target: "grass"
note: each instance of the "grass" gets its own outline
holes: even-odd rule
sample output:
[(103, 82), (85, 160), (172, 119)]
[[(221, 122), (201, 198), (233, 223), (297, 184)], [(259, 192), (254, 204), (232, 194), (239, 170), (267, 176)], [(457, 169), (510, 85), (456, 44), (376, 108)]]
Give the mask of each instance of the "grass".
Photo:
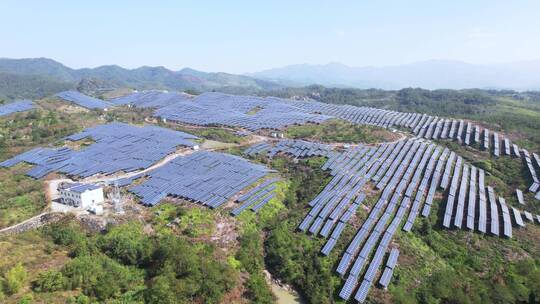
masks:
[(384, 141), (394, 137), (393, 133), (387, 130), (370, 126), (357, 125), (340, 120), (330, 120), (330, 121), (317, 125), (309, 124), (291, 127), (287, 129), (286, 133), (287, 137), (295, 139), (305, 139), (322, 142), (356, 143), (374, 143)]
[(46, 205), (45, 196), (42, 183), (23, 174), (30, 168), (26, 165), (19, 165), (9, 169), (0, 169), (0, 228), (10, 226), (40, 213)]
[(30, 291), (29, 287), (32, 281), (36, 279), (38, 274), (46, 270), (59, 269), (69, 260), (67, 253), (63, 248), (55, 245), (39, 231), (32, 231), (14, 236), (0, 236), (0, 266), (0, 275), (4, 274), (6, 271), (18, 262), (22, 263), (28, 274), (28, 277), (25, 282), (25, 287), (16, 294), (5, 298), (1, 302), (7, 304), (18, 303), (23, 296), (30, 294), (34, 300), (34, 303), (65, 303), (71, 292), (37, 293)]

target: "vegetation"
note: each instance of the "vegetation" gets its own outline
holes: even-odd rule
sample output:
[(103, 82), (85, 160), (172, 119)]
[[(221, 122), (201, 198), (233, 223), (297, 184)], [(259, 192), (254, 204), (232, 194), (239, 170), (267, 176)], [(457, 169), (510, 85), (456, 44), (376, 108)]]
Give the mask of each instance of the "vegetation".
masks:
[[(308, 210), (306, 205), (329, 181), (330, 177), (320, 169), (325, 158), (312, 158), (296, 162), (284, 157), (257, 157), (257, 161), (276, 169), (284, 179), (278, 183), (275, 198), (257, 214), (246, 212), (234, 219), (227, 215), (227, 210), (211, 210), (177, 202), (166, 202), (143, 213), (140, 219), (108, 227), (104, 233), (89, 232), (80, 227), (80, 223), (72, 218), (20, 236), (0, 237), (0, 303), (217, 303), (243, 301), (272, 304), (275, 300), (265, 276), (266, 269), (276, 278), (295, 287), (309, 303), (335, 303), (343, 281), (334, 271), (344, 249), (357, 227), (347, 227), (331, 255), (324, 258), (319, 252), (325, 240), (295, 231)], [(460, 231), (441, 230), (441, 203), (437, 197), (430, 218), (418, 220), (412, 233), (398, 232), (393, 245), (401, 248), (399, 263), (387, 294), (374, 290), (370, 300), (397, 303), (540, 303), (540, 246), (538, 240), (540, 229), (531, 225), (515, 232), (516, 238), (509, 240)], [(540, 109), (536, 100), (516, 98), (513, 92), (427, 90), (411, 89), (396, 91), (333, 89), (311, 87), (279, 92), (283, 95), (307, 95), (327, 102), (375, 105), (392, 109), (429, 112), (436, 115), (465, 117), (486, 121), (492, 129), (510, 131), (514, 141), (534, 149), (539, 145)], [(61, 138), (88, 126), (109, 121), (121, 121), (142, 124), (150, 113), (146, 110), (121, 108), (106, 112), (73, 110), (52, 100), (39, 101), (39, 109), (0, 119), (0, 160), (38, 145), (60, 143)], [(24, 176), (28, 166), (20, 165), (13, 168), (0, 170), (0, 227), (11, 225), (39, 212), (46, 206), (42, 183)], [(512, 198), (515, 187), (524, 188), (530, 184), (530, 177), (520, 160), (507, 157), (494, 158), (487, 153), (451, 142), (440, 141), (486, 172), (488, 184), (495, 185), (499, 195)], [(326, 124), (292, 127), (287, 132), (287, 137), (334, 142), (373, 142), (389, 140), (389, 134), (370, 127), (360, 127), (339, 121), (331, 121)], [(219, 128), (185, 128), (176, 126), (180, 130), (208, 139), (234, 143), (243, 141), (233, 131)], [(367, 211), (360, 207), (353, 224), (357, 225), (366, 217)], [(364, 206), (371, 206), (376, 197), (368, 197)], [(528, 210), (538, 213), (540, 208), (531, 204)], [(517, 203), (509, 198), (509, 205)]]
[(4, 73), (0, 72), (0, 99), (12, 100), (21, 99), (30, 99), (41, 98), (66, 90), (73, 88), (73, 85), (69, 83), (49, 78), (45, 76), (31, 75), (26, 75), (14, 73)]
[[(0, 118), (0, 161), (37, 146), (58, 142), (61, 138), (81, 130), (85, 127), (96, 124), (98, 120), (95, 113), (80, 113), (76, 115), (64, 112), (54, 111), (58, 106), (45, 101), (42, 107), (32, 111), (15, 114)], [(31, 168), (27, 165), (22, 164), (13, 168), (0, 170), (0, 227), (5, 227), (19, 222), (39, 213), (46, 206), (45, 195), (42, 182), (26, 177), (25, 172)]]
[(304, 139), (321, 142), (363, 143), (370, 143), (381, 142), (392, 138), (393, 134), (389, 131), (374, 127), (369, 126), (357, 125), (340, 120), (333, 120), (317, 125), (301, 125), (288, 128), (286, 132), (287, 137), (297, 139)]
[(226, 143), (241, 143), (243, 140), (243, 138), (235, 134), (233, 130), (219, 128), (215, 127), (194, 127), (186, 126), (178, 124), (164, 124), (160, 124), (165, 127), (172, 128), (176, 130), (189, 133), (205, 139), (223, 142)]
[[(43, 238), (49, 238), (57, 246), (68, 248), (72, 258), (58, 270), (46, 270), (39, 273), (32, 283), (32, 288), (36, 296), (41, 297), (41, 294), (72, 290), (79, 291), (90, 300), (107, 301), (114, 299), (125, 302), (150, 303), (218, 303), (225, 293), (229, 291), (238, 283), (238, 272), (218, 255), (215, 247), (207, 243), (191, 243), (188, 239), (164, 233), (147, 235), (140, 224), (133, 222), (110, 228), (103, 235), (83, 232), (75, 221), (66, 220), (46, 228), (43, 232)], [(26, 278), (24, 268), (19, 264), (5, 274), (8, 295), (19, 291)]]

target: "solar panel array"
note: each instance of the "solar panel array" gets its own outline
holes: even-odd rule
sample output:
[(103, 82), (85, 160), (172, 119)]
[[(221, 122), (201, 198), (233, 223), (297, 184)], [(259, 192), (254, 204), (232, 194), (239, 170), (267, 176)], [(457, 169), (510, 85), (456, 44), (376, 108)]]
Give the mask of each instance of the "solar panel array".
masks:
[[(361, 303), (365, 300), (378, 272), (383, 272), (378, 283), (383, 287), (387, 286), (393, 271), (385, 267), (381, 268), (382, 260), (394, 234), (403, 222), (402, 230), (411, 231), (417, 216), (429, 216), (437, 188), (448, 189), (447, 205), (442, 226), (450, 228), (463, 228), (484, 233), (499, 234), (499, 215), (503, 219), (501, 234), (507, 237), (512, 237), (512, 227), (507, 206), (496, 200), (493, 188), (487, 187), (489, 198), (486, 193), (485, 174), (483, 170), (464, 162), (462, 158), (447, 148), (443, 148), (419, 139), (411, 139), (372, 147), (360, 145), (332, 154), (321, 168), (329, 171), (333, 178), (326, 186), (309, 204), (311, 208), (297, 228), (301, 231), (328, 239), (321, 250), (322, 255), (329, 255), (336, 245), (348, 221), (352, 218), (366, 197), (363, 188), (368, 182), (373, 182), (376, 188), (382, 191), (380, 196), (343, 254), (336, 270), (346, 280), (338, 296), (347, 301), (354, 295), (354, 299)], [(451, 129), (452, 123), (444, 121), (438, 125), (442, 133), (443, 128)], [(514, 212), (514, 218), (517, 222), (519, 219)], [(454, 127), (459, 130), (459, 121)]]
[(257, 212), (273, 198), (275, 194), (274, 191), (276, 188), (276, 184), (274, 183), (278, 181), (277, 177), (272, 179), (268, 180), (253, 188), (249, 191), (240, 197), (236, 201), (241, 204), (231, 211), (231, 215), (236, 216), (245, 210), (251, 207), (252, 212)]
[[(529, 153), (526, 149), (522, 149), (521, 151), (522, 151), (528, 169), (531, 175), (533, 182), (533, 184), (529, 187), (529, 191), (533, 192), (537, 192), (540, 188), (540, 181), (534, 167), (531, 157)], [(537, 157), (536, 160), (539, 167), (540, 163)]]
[(268, 143), (264, 142), (260, 142), (262, 143), (257, 143), (252, 145), (244, 150), (243, 153), (249, 155), (249, 156), (253, 156), (262, 154), (266, 154), (271, 147), (272, 149), (272, 145)]
[(33, 102), (29, 100), (19, 100), (21, 101), (16, 101), (8, 104), (0, 105), (0, 117), (9, 115), (13, 113), (22, 112), (24, 112), (33, 109), (35, 106)]
[(148, 173), (148, 179), (140, 184), (132, 187), (128, 190), (137, 195), (143, 204), (151, 206), (155, 205), (166, 196), (172, 196), (195, 202), (213, 208), (221, 206), (242, 190), (267, 175), (269, 171), (266, 167), (252, 163), (240, 157), (217, 152), (199, 151), (186, 156), (177, 157), (164, 165), (155, 169)]
[(86, 138), (94, 139), (94, 143), (78, 151), (67, 148), (36, 148), (16, 156), (1, 163), (0, 166), (10, 167), (24, 161), (35, 166), (26, 174), (35, 178), (40, 178), (52, 172), (58, 172), (73, 176), (86, 177), (98, 174), (110, 174), (122, 171), (127, 172), (148, 168), (169, 154), (174, 152), (180, 146), (186, 146), (190, 147), (194, 145), (193, 140), (198, 137), (186, 133), (153, 126), (138, 127), (121, 123), (111, 123), (86, 129), (82, 132), (70, 136), (65, 139), (76, 141)]
[[(497, 157), (503, 155), (521, 157), (520, 149), (516, 144), (512, 144), (507, 137), (502, 137), (502, 145), (501, 142), (501, 136), (496, 132), (490, 133), (490, 129), (484, 128), (483, 133), (478, 125), (474, 125), (470, 122), (465, 123), (463, 120), (450, 120), (424, 115), (421, 119), (411, 125), (406, 125), (411, 127), (413, 133), (419, 137), (430, 139), (452, 139), (469, 146), (473, 143), (481, 144), (482, 149), (490, 152)], [(529, 189), (532, 193), (540, 190), (540, 181), (538, 180), (536, 171), (531, 161), (529, 153), (523, 149), (522, 152), (532, 178), (533, 182)], [(537, 167), (540, 168), (540, 159), (539, 157)], [(540, 200), (540, 194), (538, 196)]]
[[(216, 126), (239, 127), (254, 131), (262, 129), (281, 129), (292, 125), (310, 123), (320, 123), (332, 118), (338, 118), (357, 124), (373, 125), (387, 128), (392, 127), (408, 128), (418, 137), (429, 139), (453, 139), (466, 145), (477, 144), (497, 156), (504, 154), (510, 156), (513, 148), (514, 155), (520, 157), (520, 149), (506, 137), (502, 137), (503, 151), (501, 151), (499, 134), (488, 130), (470, 122), (446, 119), (424, 114), (399, 112), (368, 107), (361, 107), (346, 105), (327, 104), (315, 101), (297, 101), (270, 97), (238, 96), (212, 92), (203, 94), (191, 99), (180, 93), (173, 93), (154, 91), (139, 92), (107, 102), (73, 91), (59, 93), (58, 96), (88, 108), (106, 108), (112, 105), (125, 104), (130, 104), (141, 107), (152, 107), (159, 108), (154, 112), (155, 116), (171, 121), (206, 126)], [(528, 167), (534, 182), (529, 189), (534, 192), (540, 191), (540, 183), (535, 178), (534, 167)]]
[[(428, 188), (430, 179), (435, 170), (441, 172), (446, 156), (440, 164), (437, 160), (448, 154), (448, 150), (441, 153), (442, 148), (414, 140), (412, 142), (404, 144), (392, 162), (400, 164), (394, 171), (392, 163), (388, 166), (384, 164), (374, 166), (372, 172), (378, 171), (372, 178), (379, 182), (389, 173), (379, 174), (379, 170), (389, 172), (391, 177), (383, 188), (382, 195), (371, 210), (368, 217), (359, 230), (347, 248), (337, 268), (337, 272), (342, 275), (347, 275), (346, 281), (340, 293), (340, 297), (345, 300), (349, 299), (357, 287), (354, 298), (360, 302), (364, 301), (382, 262), (383, 257), (393, 236), (409, 210), (409, 217), (404, 227), (409, 225), (408, 221), (414, 223), (414, 219), (418, 213), (425, 197), (425, 192)], [(362, 275), (362, 271), (367, 264), (367, 269), (364, 274), (361, 283), (359, 281)], [(420, 203), (410, 205), (414, 196)], [(369, 258), (373, 250), (375, 250), (373, 257), (369, 263)], [(425, 183), (421, 190), (417, 190), (422, 183)]]
[[(328, 255), (335, 246), (346, 224), (354, 215), (366, 196), (361, 190), (366, 183), (373, 182), (382, 192), (381, 196), (372, 208), (367, 219), (359, 229), (343, 255), (336, 271), (343, 276), (348, 275), (340, 294), (341, 299), (348, 300), (356, 290), (355, 299), (360, 302), (364, 301), (373, 283), (391, 239), (410, 210), (404, 229), (409, 230), (424, 205), (423, 217), (428, 215), (435, 191), (442, 176), (450, 151), (416, 139), (371, 147), (362, 146), (353, 147), (329, 157), (322, 169), (329, 170), (334, 177), (326, 187), (309, 203), (311, 209), (299, 226), (299, 230), (308, 232), (328, 239), (321, 250), (321, 254)], [(381, 285), (390, 280), (391, 274), (385, 268)], [(372, 251), (376, 251), (370, 261)], [(362, 277), (363, 268), (365, 272)]]
[[(502, 196), (497, 199), (494, 189), (490, 186), (485, 186), (485, 171), (468, 164), (464, 164), (462, 158), (458, 156), (452, 176), (452, 181), (448, 193), (445, 213), (442, 225), (446, 228), (456, 228), (461, 229), (464, 223), (467, 229), (484, 233), (489, 233), (496, 236), (501, 235), (510, 238), (512, 237), (512, 218), (506, 201)], [(515, 225), (519, 227), (524, 227), (525, 225), (520, 215), (525, 214), (527, 219), (533, 219), (533, 216), (512, 207), (512, 213)], [(517, 188), (516, 193), (519, 204), (524, 204), (523, 199), (523, 193)], [(444, 190), (446, 188), (444, 177), (441, 186)], [(449, 161), (445, 173), (449, 171)], [(502, 223), (499, 221), (502, 217)], [(465, 217), (465, 209), (467, 212)]]
[[(479, 144), (486, 150), (490, 151), (496, 156), (501, 155), (500, 140), (498, 133), (491, 133), (486, 127), (482, 130), (478, 125), (460, 120), (450, 120), (424, 114), (414, 113), (405, 113), (368, 107), (359, 107), (348, 105), (327, 104), (314, 101), (296, 101), (271, 97), (263, 98), (251, 96), (238, 96), (212, 92), (203, 94), (192, 99), (187, 98), (180, 93), (166, 93), (155, 91), (148, 91), (129, 95), (125, 97), (112, 100), (111, 104), (138, 104), (142, 107), (162, 107), (155, 111), (154, 115), (167, 120), (205, 126), (217, 126), (240, 127), (251, 130), (268, 129), (281, 129), (290, 125), (310, 123), (319, 123), (331, 118), (339, 118), (353, 123), (373, 125), (383, 127), (398, 127), (409, 128), (416, 136), (428, 139), (454, 139), (466, 145)], [(514, 147), (514, 155), (519, 156), (519, 149), (515, 144), (511, 144), (509, 138), (503, 137), (504, 155), (511, 155), (510, 146)], [(540, 183), (530, 185), (536, 191), (540, 190)], [(490, 150), (490, 136), (493, 142), (493, 149)]]
[(74, 103), (82, 107), (89, 109), (105, 109), (109, 108), (114, 105), (106, 101), (89, 96), (76, 91), (65, 91), (60, 93), (56, 94), (56, 96), (67, 101)]
[(140, 108), (161, 108), (173, 104), (177, 102), (188, 101), (190, 98), (185, 94), (177, 92), (170, 92), (156, 91), (152, 90), (152, 91), (135, 92), (131, 94), (121, 97), (115, 98), (108, 101), (115, 105), (129, 105)]
[(281, 129), (288, 126), (309, 123), (320, 123), (325, 121), (332, 117), (319, 114), (311, 114), (284, 99), (269, 97), (264, 98), (249, 96), (240, 96), (211, 92), (202, 94), (191, 100), (181, 101), (156, 110), (154, 114), (156, 116), (171, 121), (204, 126), (216, 126), (239, 127), (251, 130), (268, 129)]

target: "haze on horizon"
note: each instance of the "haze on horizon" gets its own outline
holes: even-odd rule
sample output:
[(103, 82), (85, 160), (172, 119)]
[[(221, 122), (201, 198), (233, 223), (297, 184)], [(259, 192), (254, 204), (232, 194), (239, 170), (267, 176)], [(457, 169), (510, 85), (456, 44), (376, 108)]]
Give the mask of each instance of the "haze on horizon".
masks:
[(1, 1), (0, 35), (3, 42), (0, 51), (0, 57), (17, 58), (48, 57), (75, 68), (114, 64), (129, 68), (135, 68), (143, 65), (162, 66), (175, 70), (187, 67), (205, 71), (220, 71), (234, 73), (247, 73), (299, 63), (320, 64), (338, 62), (351, 66), (388, 66), (435, 59), (456, 60), (478, 64), (505, 63), (540, 59), (540, 20), (537, 15), (540, 10), (540, 1), (454, 1), (450, 2), (428, 1), (380, 1), (376, 3), (313, 1), (274, 1), (267, 3), (255, 3), (251, 1), (235, 1), (208, 3), (196, 1), (150, 3), (127, 1), (102, 1), (82, 2), (60, 1)]

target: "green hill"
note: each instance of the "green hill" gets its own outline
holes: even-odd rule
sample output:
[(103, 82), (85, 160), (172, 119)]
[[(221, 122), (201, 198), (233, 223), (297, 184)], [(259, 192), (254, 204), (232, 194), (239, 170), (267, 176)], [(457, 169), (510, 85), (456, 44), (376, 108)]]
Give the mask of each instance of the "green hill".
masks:
[[(152, 89), (183, 90), (190, 89), (201, 91), (219, 90), (223, 88), (234, 89), (244, 92), (252, 92), (262, 90), (277, 89), (283, 87), (275, 82), (257, 79), (246, 76), (223, 73), (209, 73), (198, 71), (188, 68), (178, 71), (174, 71), (161, 67), (153, 67), (145, 66), (134, 69), (126, 69), (116, 65), (109, 65), (93, 68), (73, 69), (51, 59), (44, 58), (16, 59), (0, 58), (0, 73), (20, 76), (35, 77), (30, 79), (40, 79), (41, 82), (54, 83), (74, 86), (82, 80), (91, 78), (107, 82), (112, 87), (128, 87), (136, 89)], [(29, 82), (28, 86), (19, 87), (18, 92), (31, 90)], [(9, 92), (1, 90), (0, 95), (8, 96)]]

